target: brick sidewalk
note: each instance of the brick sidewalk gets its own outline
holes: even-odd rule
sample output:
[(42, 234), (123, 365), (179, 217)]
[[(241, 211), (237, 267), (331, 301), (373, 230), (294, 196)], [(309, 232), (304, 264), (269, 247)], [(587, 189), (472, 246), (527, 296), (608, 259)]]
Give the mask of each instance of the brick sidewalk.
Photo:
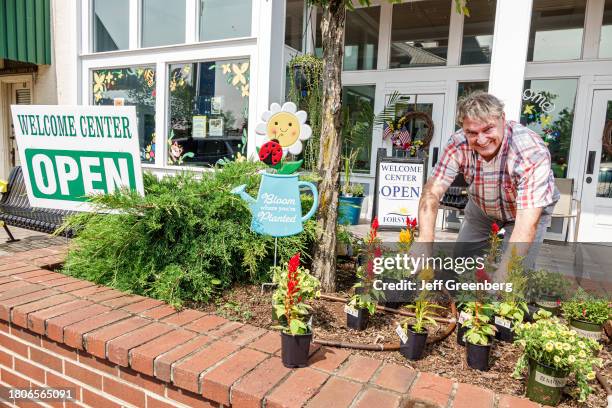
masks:
[(538, 407), (527, 400), (506, 395), (496, 395), (491, 391), (471, 385), (458, 383), (430, 373), (420, 373), (409, 368), (350, 353), (343, 348), (313, 347), (308, 368), (290, 370), (283, 367), (280, 358), (280, 334), (250, 325), (229, 321), (216, 315), (188, 309), (179, 312), (160, 301), (124, 293), (40, 268), (63, 262), (66, 246), (54, 246), (0, 257), (0, 385), (22, 384), (52, 386), (62, 382), (76, 386), (79, 392), (77, 406), (118, 406), (157, 407), (184, 406), (285, 407), (404, 407), (507, 408)]

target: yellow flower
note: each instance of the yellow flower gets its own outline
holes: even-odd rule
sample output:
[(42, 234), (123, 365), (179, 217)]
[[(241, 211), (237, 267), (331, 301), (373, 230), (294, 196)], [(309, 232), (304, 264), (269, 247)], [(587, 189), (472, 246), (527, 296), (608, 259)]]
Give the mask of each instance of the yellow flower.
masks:
[(578, 345), (581, 349), (585, 349), (586, 348), (586, 344), (582, 341), (578, 341)]
[(248, 97), (249, 95), (249, 84), (248, 84), (241, 86), (241, 93), (242, 97)]
[(563, 350), (563, 343), (559, 342), (555, 342), (555, 348), (558, 350)]
[(554, 356), (553, 360), (554, 360), (555, 363), (559, 363), (561, 360), (562, 359), (558, 356)]
[(587, 356), (585, 351), (584, 350), (580, 350), (579, 354), (577, 355), (581, 358), (586, 358), (586, 356)]
[(590, 371), (586, 376), (587, 379), (590, 380), (594, 380), (596, 377), (596, 375), (594, 371)]
[(433, 278), (434, 277), (434, 273), (433, 269), (429, 268), (424, 268), (419, 274), (419, 278), (422, 280), (429, 280)]
[(235, 161), (238, 162), (244, 162), (246, 161), (246, 157), (244, 156), (239, 152), (236, 155)]
[(571, 348), (571, 347), (569, 343), (565, 343), (563, 344), (563, 348), (565, 351), (569, 351)]
[(236, 86), (240, 83), (244, 85), (246, 85), (247, 81), (246, 80), (245, 74), (249, 67), (249, 63), (245, 62), (239, 66), (236, 64), (232, 64), (231, 68), (234, 74), (234, 77), (232, 81), (232, 86)]
[(546, 351), (550, 352), (554, 350), (554, 344), (550, 341), (546, 343), (545, 348)]
[(573, 337), (576, 336), (577, 332), (574, 330), (570, 330), (569, 334)]
[(408, 230), (401, 230), (399, 236), (399, 241), (402, 243), (410, 243), (412, 240), (412, 235), (410, 231)]
[(223, 64), (222, 66), (223, 74), (227, 74), (227, 73), (231, 72), (230, 64)]
[(576, 357), (572, 355), (571, 354), (568, 358), (568, 362), (571, 364), (572, 364), (576, 361)]

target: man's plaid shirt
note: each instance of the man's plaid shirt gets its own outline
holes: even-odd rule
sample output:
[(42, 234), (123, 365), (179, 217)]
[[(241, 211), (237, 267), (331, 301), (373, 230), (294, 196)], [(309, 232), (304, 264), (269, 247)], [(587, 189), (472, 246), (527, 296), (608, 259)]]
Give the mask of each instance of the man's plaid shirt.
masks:
[(559, 194), (555, 186), (549, 150), (537, 133), (514, 121), (507, 121), (501, 147), (495, 158), (487, 162), (471, 149), (462, 130), (460, 130), (451, 136), (431, 177), (437, 180), (447, 187), (453, 182), (457, 173), (462, 172), (467, 183), (470, 199), (492, 218), (505, 222), (514, 220), (518, 209), (545, 207), (559, 200)]

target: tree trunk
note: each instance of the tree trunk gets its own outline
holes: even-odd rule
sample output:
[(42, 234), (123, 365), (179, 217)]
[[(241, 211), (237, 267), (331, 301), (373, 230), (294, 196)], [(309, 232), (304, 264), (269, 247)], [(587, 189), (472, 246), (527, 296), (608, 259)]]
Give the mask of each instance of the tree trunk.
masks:
[(321, 133), (318, 172), (322, 180), (319, 185), (319, 207), (317, 219), (317, 239), (315, 245), (313, 259), (313, 274), (319, 278), (324, 292), (335, 292), (336, 262), (336, 232), (339, 189), (339, 170), (341, 159), (341, 126), (342, 88), (341, 77), (344, 48), (344, 30), (346, 14), (344, 0), (330, 0), (328, 5), (324, 7), (321, 25), (323, 52), (323, 80), (322, 125)]

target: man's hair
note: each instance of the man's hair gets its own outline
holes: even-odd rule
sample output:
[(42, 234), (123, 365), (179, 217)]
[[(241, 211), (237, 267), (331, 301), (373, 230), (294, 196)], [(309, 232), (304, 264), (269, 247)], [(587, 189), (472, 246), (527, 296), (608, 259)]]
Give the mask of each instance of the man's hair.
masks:
[(459, 126), (462, 126), (464, 119), (469, 118), (473, 119), (486, 120), (493, 117), (497, 118), (501, 117), (504, 111), (504, 104), (496, 97), (484, 91), (476, 91), (462, 98), (458, 101), (457, 115), (456, 119)]

